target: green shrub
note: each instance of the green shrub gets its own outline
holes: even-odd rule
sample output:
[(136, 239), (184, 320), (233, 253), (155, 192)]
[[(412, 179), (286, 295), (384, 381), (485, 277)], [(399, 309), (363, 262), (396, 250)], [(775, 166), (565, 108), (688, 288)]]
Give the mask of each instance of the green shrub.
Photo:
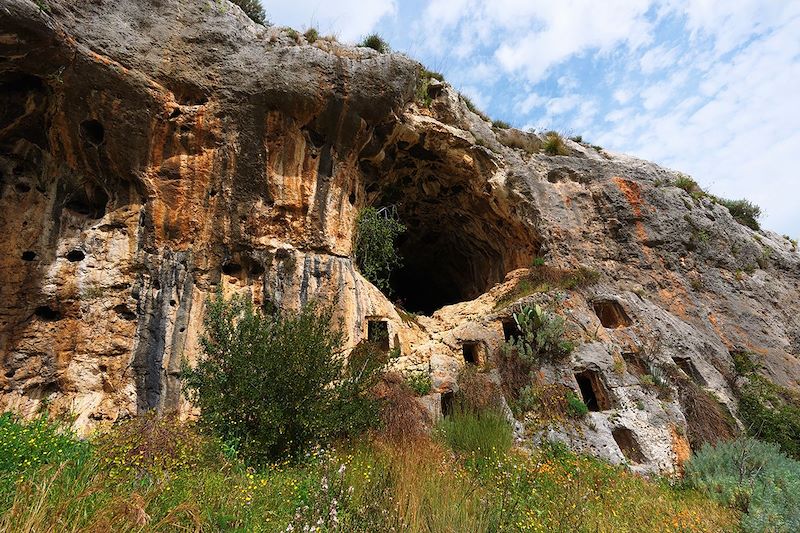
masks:
[(428, 70), (420, 65), (418, 75), (418, 79), (416, 93), (416, 101), (424, 107), (431, 107), (432, 99), (429, 93), (429, 87), (432, 80), (444, 81), (444, 78), (442, 74), (437, 72)]
[(585, 417), (589, 411), (587, 406), (572, 390), (566, 393), (567, 411), (570, 416), (577, 419)]
[(390, 52), (390, 46), (378, 33), (373, 33), (365, 37), (358, 46), (363, 47), (370, 48), (379, 52), (380, 53), (386, 53)]
[(386, 209), (377, 210), (370, 206), (360, 211), (356, 220), (356, 225), (354, 250), (356, 262), (362, 274), (371, 282), (387, 294), (391, 291), (389, 282), (392, 271), (402, 263), (395, 245), (395, 239), (406, 230), (405, 226), (401, 223)]
[(317, 29), (315, 28), (309, 28), (304, 34), (304, 36), (309, 44), (313, 44), (315, 42), (319, 39), (319, 33)]
[(550, 131), (545, 134), (545, 139), (542, 147), (544, 152), (549, 155), (556, 156), (554, 155), (564, 156), (570, 154), (565, 144), (562, 136), (558, 132)]
[(340, 436), (356, 434), (377, 421), (377, 403), (367, 393), (377, 381), (386, 363), (385, 357), (371, 350), (353, 351), (348, 361), (343, 357), (342, 334), (333, 327), (332, 309), (308, 304), (296, 314), (288, 313), (264, 314), (249, 301), (239, 296), (227, 301), (219, 294), (208, 302), (201, 342), (203, 356), (194, 369), (184, 368), (184, 383), (190, 399), (201, 410), (200, 421), (255, 464), (287, 456), (296, 457), (311, 446)]
[(800, 399), (790, 391), (774, 384), (762, 376), (752, 374), (749, 378), (749, 384), (745, 386), (740, 395), (738, 406), (740, 419), (744, 422), (749, 434), (761, 440), (778, 445), (783, 452), (796, 459), (800, 460)]
[(684, 174), (679, 174), (675, 181), (674, 180), (673, 185), (693, 195), (702, 194), (703, 192), (702, 190), (695, 180), (688, 176)]
[(583, 141), (582, 135), (578, 135), (570, 137), (570, 140), (577, 143), (582, 143)]
[(418, 396), (426, 396), (430, 391), (432, 385), (430, 375), (426, 372), (414, 372), (405, 376), (405, 381), (409, 388)]
[(507, 129), (511, 128), (511, 126), (508, 122), (501, 120), (497, 119), (492, 121), (492, 125), (494, 128), (503, 129)]
[(753, 203), (745, 199), (737, 200), (718, 199), (719, 203), (727, 208), (732, 216), (737, 222), (750, 228), (756, 231), (760, 229), (759, 219), (762, 213), (761, 208)]
[(513, 442), (512, 428), (504, 415), (499, 411), (492, 409), (481, 411), (455, 409), (453, 413), (440, 420), (435, 429), (435, 435), (443, 442), (453, 450), (460, 453), (482, 457), (486, 457), (505, 452), (510, 448)]
[(521, 335), (512, 338), (504, 344), (503, 349), (514, 353), (523, 360), (532, 365), (540, 364), (545, 361), (555, 361), (560, 360), (569, 355), (575, 347), (566, 338), (565, 320), (557, 314), (544, 310), (538, 305), (524, 307), (513, 316)]
[(235, 4), (241, 8), (250, 19), (259, 24), (266, 25), (266, 14), (260, 0), (230, 0)]
[(2, 413), (0, 417), (0, 485), (8, 481), (7, 477), (33, 471), (45, 464), (57, 464), (88, 453), (88, 445), (77, 438), (67, 425), (61, 422), (52, 422), (43, 414), (28, 422), (22, 421), (10, 413)]
[(787, 457), (781, 453), (777, 446), (750, 438), (742, 438), (732, 441), (719, 443), (714, 447), (706, 445), (686, 465), (687, 479), (695, 486), (719, 501), (744, 512), (741, 523), (743, 530), (749, 532), (774, 531), (789, 532), (800, 531), (800, 463)]

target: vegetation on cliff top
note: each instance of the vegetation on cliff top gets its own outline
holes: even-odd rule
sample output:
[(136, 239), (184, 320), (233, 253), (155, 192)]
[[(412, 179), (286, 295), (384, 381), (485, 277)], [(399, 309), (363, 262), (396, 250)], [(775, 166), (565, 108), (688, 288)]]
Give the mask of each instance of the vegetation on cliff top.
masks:
[(260, 1), (261, 0), (230, 0), (235, 4), (241, 8), (250, 19), (259, 24), (267, 24), (266, 13)]

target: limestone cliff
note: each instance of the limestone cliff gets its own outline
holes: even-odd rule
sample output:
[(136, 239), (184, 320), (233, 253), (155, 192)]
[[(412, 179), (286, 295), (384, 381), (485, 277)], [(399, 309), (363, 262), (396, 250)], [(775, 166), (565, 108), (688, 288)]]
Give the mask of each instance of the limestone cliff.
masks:
[[(0, 7), (0, 274), (0, 410), (75, 412), (79, 428), (152, 409), (185, 409), (178, 377), (181, 358), (195, 359), (205, 298), (219, 288), (289, 309), (314, 298), (335, 301), (350, 346), (367, 336), (371, 321), (386, 321), (392, 343), (401, 349), (399, 366), (431, 372), (435, 390), (425, 401), (437, 412), (441, 394), (453, 390), (466, 356), (489, 369), (504, 338), (503, 321), (510, 313), (508, 298), (536, 255), (563, 269), (585, 267), (602, 274), (595, 286), (525, 296), (525, 300), (547, 303), (566, 316), (577, 348), (567, 362), (541, 369), (542, 381), (592, 389), (602, 406), (584, 423), (551, 431), (555, 437), (614, 461), (629, 460), (644, 469), (672, 470), (684, 454), (691, 410), (677, 397), (665, 400), (643, 385), (636, 372), (643, 356), (683, 373), (716, 395), (735, 417), (733, 352), (754, 352), (771, 380), (789, 387), (800, 387), (800, 258), (788, 241), (770, 232), (755, 232), (735, 222), (724, 207), (670, 185), (677, 174), (650, 163), (567, 141), (568, 156), (544, 155), (538, 135), (491, 128), (445, 83), (426, 86), (429, 108), (415, 102), (420, 67), (406, 57), (321, 40), (311, 45), (286, 30), (257, 26), (226, 0), (47, 0), (45, 10), (30, 0), (5, 0)], [(406, 263), (394, 280), (397, 300), (428, 315), (408, 317), (358, 273), (351, 258), (352, 231), (358, 210), (367, 205), (393, 205), (409, 230), (400, 245)]]

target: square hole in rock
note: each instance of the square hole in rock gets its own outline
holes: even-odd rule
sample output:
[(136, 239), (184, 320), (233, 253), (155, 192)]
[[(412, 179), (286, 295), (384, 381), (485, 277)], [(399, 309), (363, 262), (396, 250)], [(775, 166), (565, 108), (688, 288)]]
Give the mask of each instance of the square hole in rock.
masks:
[(575, 378), (578, 385), (584, 402), (590, 411), (605, 411), (613, 408), (610, 395), (600, 376), (597, 372), (590, 370), (585, 370), (575, 374)]
[(504, 337), (506, 341), (510, 341), (512, 338), (520, 336), (521, 332), (518, 325), (516, 321), (513, 317), (509, 317), (502, 320), (502, 325), (503, 329)]
[(633, 463), (640, 464), (646, 462), (646, 459), (634, 434), (630, 429), (623, 427), (619, 427), (612, 430), (612, 435), (624, 457)]
[(448, 391), (441, 394), (441, 411), (443, 416), (449, 416), (453, 413), (454, 407), (454, 394), (452, 391)]
[(604, 328), (613, 329), (630, 326), (631, 321), (621, 304), (614, 300), (597, 300), (592, 303), (593, 309)]
[(696, 383), (702, 386), (706, 386), (708, 384), (699, 372), (690, 358), (683, 357), (672, 357), (674, 363), (689, 377)]
[(378, 319), (368, 319), (368, 324), (367, 339), (370, 343), (374, 343), (381, 349), (388, 351), (390, 347), (389, 338), (388, 323), (386, 320)]
[(475, 342), (465, 342), (462, 346), (462, 352), (465, 362), (471, 364), (475, 365), (479, 364), (480, 360), (479, 355), (479, 344)]

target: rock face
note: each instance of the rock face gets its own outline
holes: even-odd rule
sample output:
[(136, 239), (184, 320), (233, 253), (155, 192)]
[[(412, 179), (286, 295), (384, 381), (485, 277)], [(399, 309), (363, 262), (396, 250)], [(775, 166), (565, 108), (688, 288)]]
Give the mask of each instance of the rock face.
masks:
[[(642, 470), (673, 471), (685, 456), (696, 411), (680, 392), (661, 397), (641, 380), (646, 364), (661, 364), (714, 395), (735, 416), (733, 352), (754, 353), (768, 378), (791, 389), (800, 386), (800, 256), (787, 240), (770, 232), (755, 232), (735, 222), (725, 208), (670, 185), (677, 174), (647, 162), (567, 141), (568, 157), (540, 154), (541, 137), (513, 130), (497, 130), (472, 112), (448, 85), (428, 84), (429, 108), (415, 102), (420, 68), (408, 58), (318, 40), (313, 46), (283, 30), (254, 25), (233, 4), (200, 0), (49, 0), (45, 11), (29, 0), (6, 0), (0, 8), (0, 171), (0, 409), (30, 414), (42, 409), (77, 414), (76, 426), (85, 429), (150, 409), (190, 409), (180, 395), (180, 359), (196, 360), (205, 298), (215, 291), (249, 294), (255, 301), (294, 310), (310, 299), (335, 301), (350, 347), (366, 337), (376, 322), (387, 322), (391, 343), (402, 351), (397, 366), (431, 373), (435, 392), (424, 400), (435, 412), (457, 385), (458, 370), (472, 362), (492, 372), (504, 335), (503, 322), (520, 303), (537, 301), (565, 315), (576, 349), (567, 361), (541, 367), (541, 382), (563, 385), (598, 406), (586, 420), (521, 432), (527, 439), (544, 434), (616, 462), (625, 461)], [(359, 274), (351, 258), (352, 233), (358, 209), (368, 205), (393, 206), (408, 229), (399, 246), (406, 262), (393, 280), (396, 302), (424, 314), (409, 317)], [(601, 273), (598, 284), (509, 298), (537, 255), (561, 269), (584, 267)]]

